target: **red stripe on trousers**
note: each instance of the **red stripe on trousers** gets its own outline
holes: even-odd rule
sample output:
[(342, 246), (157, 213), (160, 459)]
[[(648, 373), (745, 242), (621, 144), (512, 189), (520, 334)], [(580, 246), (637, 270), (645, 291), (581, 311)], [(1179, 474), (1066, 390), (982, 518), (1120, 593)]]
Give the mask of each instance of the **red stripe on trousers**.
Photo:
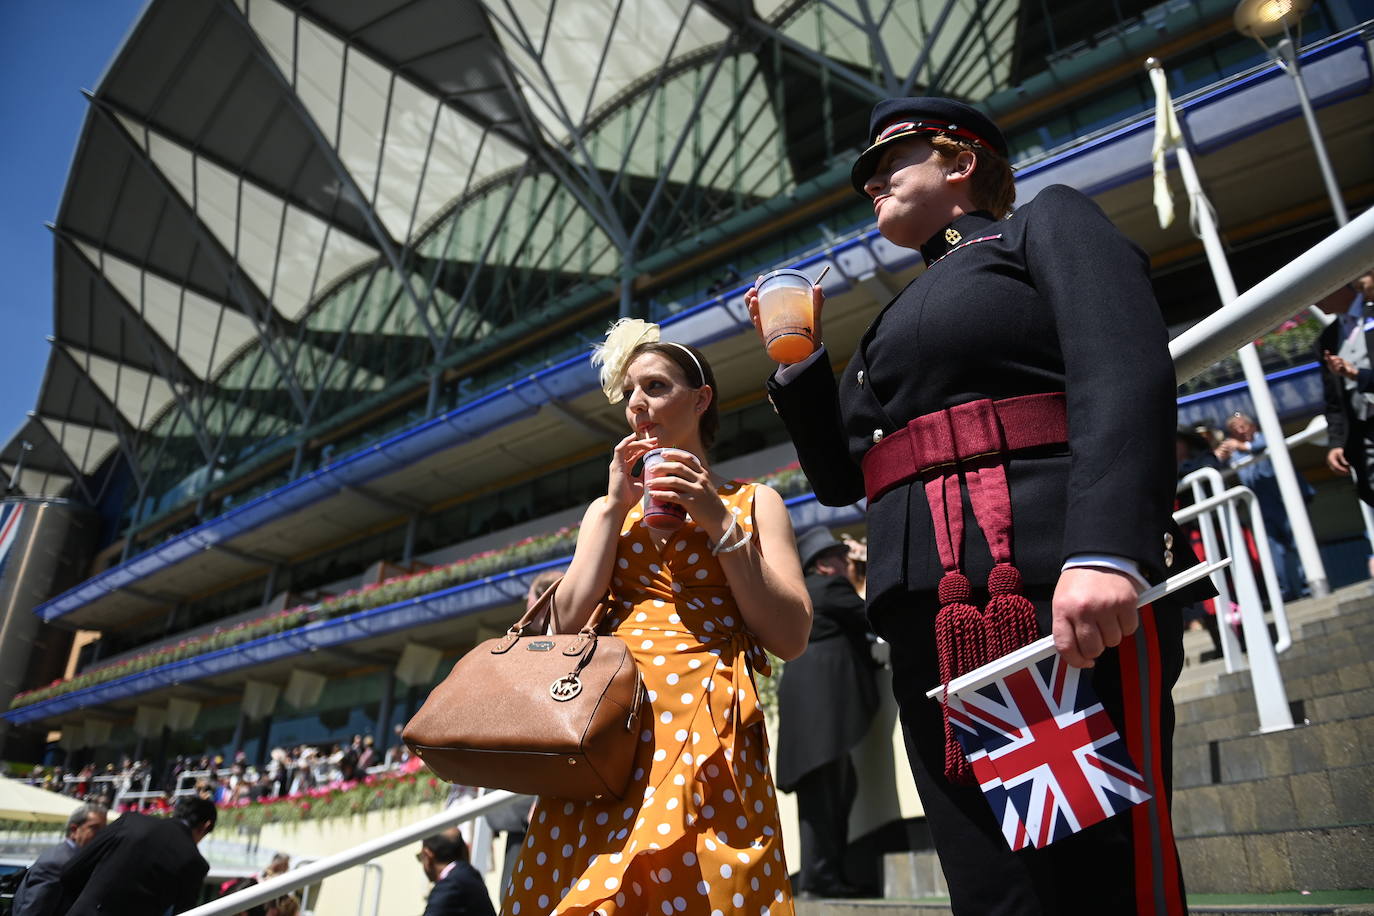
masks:
[[(1152, 797), (1151, 801), (1131, 808), (1137, 911), (1140, 916), (1187, 916), (1182, 896), (1168, 798), (1162, 772), (1163, 766), (1160, 714), (1161, 692), (1160, 672), (1161, 662), (1153, 606), (1140, 608), (1140, 628), (1119, 647), (1122, 693), (1127, 745), (1133, 760), (1138, 762)], [(1156, 812), (1159, 830), (1164, 899), (1158, 901), (1155, 895), (1153, 847), (1150, 823), (1151, 810)], [(1137, 660), (1137, 639), (1145, 639), (1148, 671), (1140, 672)], [(1142, 677), (1147, 680), (1146, 688), (1151, 699), (1148, 723), (1140, 703)], [(1154, 738), (1147, 760), (1142, 745), (1146, 728)]]

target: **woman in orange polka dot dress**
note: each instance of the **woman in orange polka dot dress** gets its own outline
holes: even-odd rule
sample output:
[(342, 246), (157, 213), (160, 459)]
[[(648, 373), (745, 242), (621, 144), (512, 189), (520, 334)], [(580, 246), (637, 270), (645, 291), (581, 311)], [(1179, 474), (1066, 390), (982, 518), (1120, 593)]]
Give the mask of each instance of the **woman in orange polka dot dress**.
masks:
[(611, 626), (633, 651), (648, 694), (631, 781), (622, 798), (579, 802), (540, 798), (503, 901), (503, 914), (656, 914), (781, 916), (793, 913), (765, 732), (753, 677), (769, 673), (764, 648), (786, 659), (805, 649), (811, 614), (788, 516), (779, 495), (767, 487), (715, 479), (702, 458), (685, 456), (658, 466), (649, 493), (685, 506), (689, 520), (672, 533), (645, 524), (635, 464), (651, 448), (672, 446), (703, 457), (718, 426), (712, 374), (700, 352), (658, 339), (657, 325), (622, 320), (608, 336), (601, 378), (609, 399), (627, 398), (626, 418), (635, 431), (614, 448), (607, 496), (591, 504), (584, 518), (574, 559), (557, 592), (557, 626), (563, 633), (578, 630), (602, 594), (614, 601)]

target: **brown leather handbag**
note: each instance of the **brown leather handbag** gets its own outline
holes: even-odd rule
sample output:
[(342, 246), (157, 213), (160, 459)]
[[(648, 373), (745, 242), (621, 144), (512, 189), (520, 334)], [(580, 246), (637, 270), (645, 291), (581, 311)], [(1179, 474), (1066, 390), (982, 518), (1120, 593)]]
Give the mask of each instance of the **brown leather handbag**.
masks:
[(596, 634), (608, 608), (601, 601), (578, 634), (525, 634), (546, 609), (552, 616), (556, 582), (503, 636), (481, 643), (461, 658), (444, 681), (437, 685), (403, 731), (403, 740), (440, 778), (454, 783), (571, 800), (621, 796), (628, 784), (639, 735), (638, 722), (643, 687), (634, 657), (622, 639)]

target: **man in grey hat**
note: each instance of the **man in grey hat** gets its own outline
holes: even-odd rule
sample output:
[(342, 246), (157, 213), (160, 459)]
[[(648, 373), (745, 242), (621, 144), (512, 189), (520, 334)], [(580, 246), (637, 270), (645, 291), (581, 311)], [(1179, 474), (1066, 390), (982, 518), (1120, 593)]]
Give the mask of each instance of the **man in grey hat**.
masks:
[(848, 820), (857, 792), (857, 774), (850, 754), (869, 729), (878, 704), (864, 603), (846, 576), (848, 548), (823, 527), (813, 527), (798, 536), (798, 550), (814, 612), (807, 650), (785, 666), (778, 690), (779, 722), (776, 780), (779, 789), (797, 794), (801, 848), (799, 892), (806, 897), (854, 897), (862, 892), (846, 878), (843, 865), (848, 842)]

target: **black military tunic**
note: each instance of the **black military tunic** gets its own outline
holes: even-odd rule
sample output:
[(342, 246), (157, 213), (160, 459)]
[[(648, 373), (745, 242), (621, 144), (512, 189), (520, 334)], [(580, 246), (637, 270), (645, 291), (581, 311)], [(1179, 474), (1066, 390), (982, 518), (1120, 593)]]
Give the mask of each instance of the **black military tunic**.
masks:
[[(1076, 555), (1105, 554), (1132, 559), (1152, 582), (1193, 561), (1184, 549), (1173, 562), (1175, 382), (1162, 319), (1148, 279), (1148, 261), (1087, 197), (1065, 186), (1051, 186), (1004, 221), (979, 212), (963, 215), (921, 248), (928, 268), (879, 312), (837, 384), (827, 359), (821, 358), (784, 385), (770, 378), (769, 391), (821, 503), (847, 505), (865, 495), (860, 461), (873, 445), (917, 416), (982, 398), (999, 399), (1043, 392), (1066, 391), (1069, 442), (1012, 455), (1006, 464), (1013, 523), (1012, 550), (1044, 633), (1050, 632), (1050, 599), (1065, 559)], [(1011, 854), (977, 789), (951, 785), (942, 775), (943, 738), (938, 705), (923, 696), (938, 680), (933, 638), (936, 586), (943, 575), (924, 489), (919, 481), (889, 490), (869, 505), (869, 615), (875, 631), (893, 643), (894, 687), (902, 714), (912, 766), (958, 913), (1135, 912), (1147, 882), (1160, 891), (1151, 912), (1171, 912), (1179, 878), (1166, 805), (1150, 805), (1151, 824), (1134, 832), (1155, 837), (1150, 850), (1133, 849), (1133, 816), (1119, 816), (1041, 850)], [(1172, 710), (1168, 693), (1181, 668), (1181, 624), (1176, 609), (1160, 606), (1142, 628), (1139, 644), (1146, 668), (1110, 649), (1093, 669), (1096, 687), (1129, 744), (1132, 723), (1152, 731), (1145, 742), (1158, 759), (1136, 764), (1159, 772), (1159, 798), (1167, 797)], [(993, 564), (964, 490), (965, 541), (961, 567), (977, 589)], [(1147, 679), (1145, 710), (1138, 707), (1136, 675)]]

